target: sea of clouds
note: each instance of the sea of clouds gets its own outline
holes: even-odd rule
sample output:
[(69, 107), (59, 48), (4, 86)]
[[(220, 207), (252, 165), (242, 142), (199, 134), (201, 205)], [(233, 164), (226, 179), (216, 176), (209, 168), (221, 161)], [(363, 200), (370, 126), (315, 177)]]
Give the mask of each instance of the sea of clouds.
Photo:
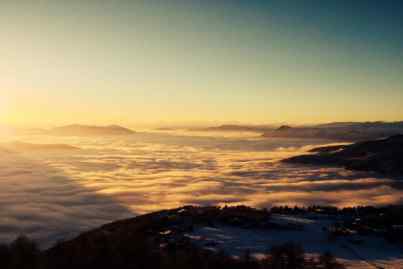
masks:
[(269, 207), (275, 205), (308, 205), (317, 204), (342, 206), (365, 205), (383, 205), (403, 202), (403, 187), (395, 180), (380, 177), (370, 173), (348, 171), (344, 169), (293, 165), (280, 163), (281, 159), (305, 152), (314, 146), (329, 142), (314, 140), (206, 137), (144, 133), (138, 133), (132, 136), (114, 138), (29, 136), (17, 138), (21, 141), (32, 143), (67, 144), (81, 148), (73, 151), (16, 150), (0, 146), (0, 242), (10, 241), (20, 234), (25, 234), (39, 241), (44, 247), (108, 222), (156, 210), (190, 204), (197, 205), (231, 205), (242, 204), (258, 207)]

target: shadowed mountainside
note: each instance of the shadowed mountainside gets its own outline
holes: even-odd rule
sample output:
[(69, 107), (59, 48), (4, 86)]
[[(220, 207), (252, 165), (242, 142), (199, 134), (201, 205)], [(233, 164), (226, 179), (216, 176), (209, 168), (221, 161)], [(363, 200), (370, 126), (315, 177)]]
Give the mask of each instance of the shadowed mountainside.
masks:
[(82, 234), (73, 240), (61, 243), (45, 251), (39, 251), (29, 239), (20, 237), (9, 246), (0, 246), (0, 267), (8, 269), (35, 269), (94, 268), (103, 269), (118, 268), (122, 269), (145, 268), (189, 268), (204, 269), (208, 268), (261, 269), (275, 269), (279, 268), (294, 269), (316, 268), (331, 269), (338, 269), (345, 268), (328, 252), (315, 259), (306, 256), (302, 247), (293, 243), (289, 243), (277, 246), (268, 251), (268, 256), (262, 260), (255, 259), (247, 250), (241, 258), (236, 259), (223, 252), (218, 252), (196, 246), (186, 234), (192, 232), (194, 225), (215, 225), (212, 223), (225, 223), (229, 225), (258, 225), (267, 221), (270, 217), (271, 213), (265, 210), (258, 210), (241, 206), (220, 209), (216, 207), (185, 207), (172, 210), (166, 210), (112, 223)]
[[(285, 207), (275, 207), (269, 210), (259, 210), (243, 206), (229, 207), (200, 207), (186, 206), (181, 208), (161, 211), (111, 223), (81, 234), (74, 239), (59, 243), (48, 250), (40, 251), (30, 239), (21, 236), (10, 245), (0, 245), (0, 267), (7, 269), (33, 269), (96, 268), (100, 269), (113, 268), (127, 269), (140, 268), (192, 268), (279, 269), (338, 269), (345, 268), (324, 248), (324, 253), (318, 256), (306, 255), (302, 246), (292, 242), (271, 246), (260, 260), (255, 259), (251, 250), (240, 248), (243, 254), (235, 259), (223, 249), (215, 248), (219, 243), (210, 242), (203, 247), (197, 241), (197, 237), (193, 234), (201, 227), (208, 227), (212, 231), (219, 231), (218, 227), (237, 227), (245, 231), (264, 231), (268, 233), (292, 232), (305, 230), (302, 226), (308, 225), (304, 216), (310, 215), (315, 219), (338, 217), (337, 226), (330, 226), (326, 231), (334, 238), (338, 237), (355, 236), (342, 234), (353, 230), (368, 235), (384, 230), (382, 235), (399, 245), (395, 238), (402, 238), (401, 230), (391, 229), (399, 223), (402, 207), (394, 206), (380, 208), (368, 207), (347, 208), (321, 207), (314, 206), (309, 208)], [(221, 240), (232, 240), (222, 236)], [(366, 263), (377, 265), (370, 260)], [(384, 253), (385, 258), (392, 257)], [(319, 224), (317, 229), (324, 228)], [(357, 223), (357, 215), (361, 216)]]
[(371, 171), (378, 172), (386, 175), (395, 176), (399, 176), (403, 175), (403, 135), (398, 135), (383, 139), (356, 143), (349, 145), (322, 147), (311, 150), (316, 154), (297, 156), (284, 160), (284, 162), (305, 164), (341, 166), (352, 170)]

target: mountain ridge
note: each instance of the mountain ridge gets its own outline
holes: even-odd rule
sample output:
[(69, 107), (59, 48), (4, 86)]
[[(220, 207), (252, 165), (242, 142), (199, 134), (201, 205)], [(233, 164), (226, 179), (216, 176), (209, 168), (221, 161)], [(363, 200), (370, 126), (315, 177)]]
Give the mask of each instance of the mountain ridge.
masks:
[(315, 154), (302, 155), (293, 157), (283, 160), (283, 162), (290, 163), (294, 163), (331, 166), (341, 166), (351, 170), (368, 171), (377, 172), (385, 175), (394, 176), (403, 176), (403, 135), (396, 135), (386, 138), (355, 143), (348, 145), (320, 147), (310, 150)]
[(47, 133), (52, 135), (71, 136), (105, 136), (126, 135), (130, 135), (136, 132), (132, 130), (118, 125), (108, 125), (104, 126), (88, 125), (75, 124), (66, 125), (54, 128), (48, 131)]

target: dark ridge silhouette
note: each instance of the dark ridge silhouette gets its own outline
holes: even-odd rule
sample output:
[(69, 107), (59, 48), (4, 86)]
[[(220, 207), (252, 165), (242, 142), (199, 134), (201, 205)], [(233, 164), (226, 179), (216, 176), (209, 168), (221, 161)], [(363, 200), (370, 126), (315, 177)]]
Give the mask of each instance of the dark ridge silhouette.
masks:
[(297, 156), (284, 160), (284, 162), (295, 163), (318, 165), (323, 165), (342, 166), (348, 169), (366, 171), (372, 171), (391, 176), (399, 176), (403, 175), (403, 135), (396, 135), (388, 138), (370, 141), (355, 143), (350, 145), (340, 146), (320, 147), (312, 150), (316, 154)]
[(331, 127), (338, 128), (343, 128), (347, 127), (354, 128), (403, 128), (403, 121), (390, 122), (380, 121), (369, 121), (365, 122), (335, 122), (320, 124), (315, 127), (322, 128), (327, 128)]
[(46, 251), (40, 251), (34, 243), (25, 237), (20, 237), (14, 242), (9, 245), (0, 245), (0, 267), (6, 269), (72, 269), (91, 268), (104, 269), (117, 268), (121, 269), (148, 268), (183, 269), (188, 268), (203, 269), (207, 268), (216, 269), (230, 268), (241, 269), (320, 269), (339, 269), (343, 268), (330, 253), (326, 253), (317, 258), (307, 257), (300, 245), (291, 242), (270, 248), (265, 258), (257, 261), (247, 249), (240, 258), (236, 259), (221, 251), (213, 251), (195, 246), (184, 234), (191, 231), (193, 224), (210, 224), (217, 221), (233, 225), (240, 225), (240, 223), (258, 223), (270, 217), (271, 212), (264, 210), (258, 210), (242, 206), (221, 208), (213, 207), (187, 207), (171, 210), (166, 210), (112, 223), (82, 234), (73, 240), (60, 243)]
[(204, 128), (194, 128), (189, 130), (202, 131), (212, 131), (233, 132), (255, 132), (262, 133), (266, 131), (272, 130), (275, 128), (269, 125), (244, 125), (230, 124), (226, 124), (224, 125), (216, 126)]
[(74, 125), (69, 125), (55, 128), (50, 130), (48, 133), (52, 135), (71, 136), (105, 136), (126, 135), (130, 135), (136, 133), (132, 130), (116, 125), (102, 126), (98, 126), (82, 125), (72, 124)]
[(331, 123), (308, 126), (289, 128), (286, 124), (275, 130), (268, 130), (261, 136), (268, 138), (272, 137), (293, 138), (309, 138), (326, 139), (338, 141), (344, 141), (355, 142), (382, 138), (394, 135), (403, 134), (403, 122), (339, 122), (335, 123)]
[(387, 122), (377, 121), (375, 122), (333, 122), (329, 123), (294, 127), (285, 124), (278, 127), (275, 125), (258, 125), (236, 124), (227, 124), (216, 126), (195, 128), (187, 129), (190, 131), (209, 131), (232, 132), (253, 132), (260, 133), (262, 137), (296, 138), (325, 139), (340, 141), (344, 141), (355, 142), (381, 138), (399, 134), (403, 134), (403, 122)]

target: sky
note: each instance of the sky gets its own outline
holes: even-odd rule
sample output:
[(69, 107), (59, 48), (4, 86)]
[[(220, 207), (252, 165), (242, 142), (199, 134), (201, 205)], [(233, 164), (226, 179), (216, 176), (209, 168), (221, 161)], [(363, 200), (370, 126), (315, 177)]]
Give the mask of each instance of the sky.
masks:
[(22, 126), (59, 125), (71, 123), (131, 125), (153, 123), (239, 122), (246, 123), (271, 123), (275, 122), (306, 123), (341, 121), (403, 120), (403, 3), (399, 1), (351, 1), (337, 0), (320, 1), (220, 0), (144, 1), (114, 0), (63, 1), (55, 0), (1, 0), (0, 6), (0, 123)]

